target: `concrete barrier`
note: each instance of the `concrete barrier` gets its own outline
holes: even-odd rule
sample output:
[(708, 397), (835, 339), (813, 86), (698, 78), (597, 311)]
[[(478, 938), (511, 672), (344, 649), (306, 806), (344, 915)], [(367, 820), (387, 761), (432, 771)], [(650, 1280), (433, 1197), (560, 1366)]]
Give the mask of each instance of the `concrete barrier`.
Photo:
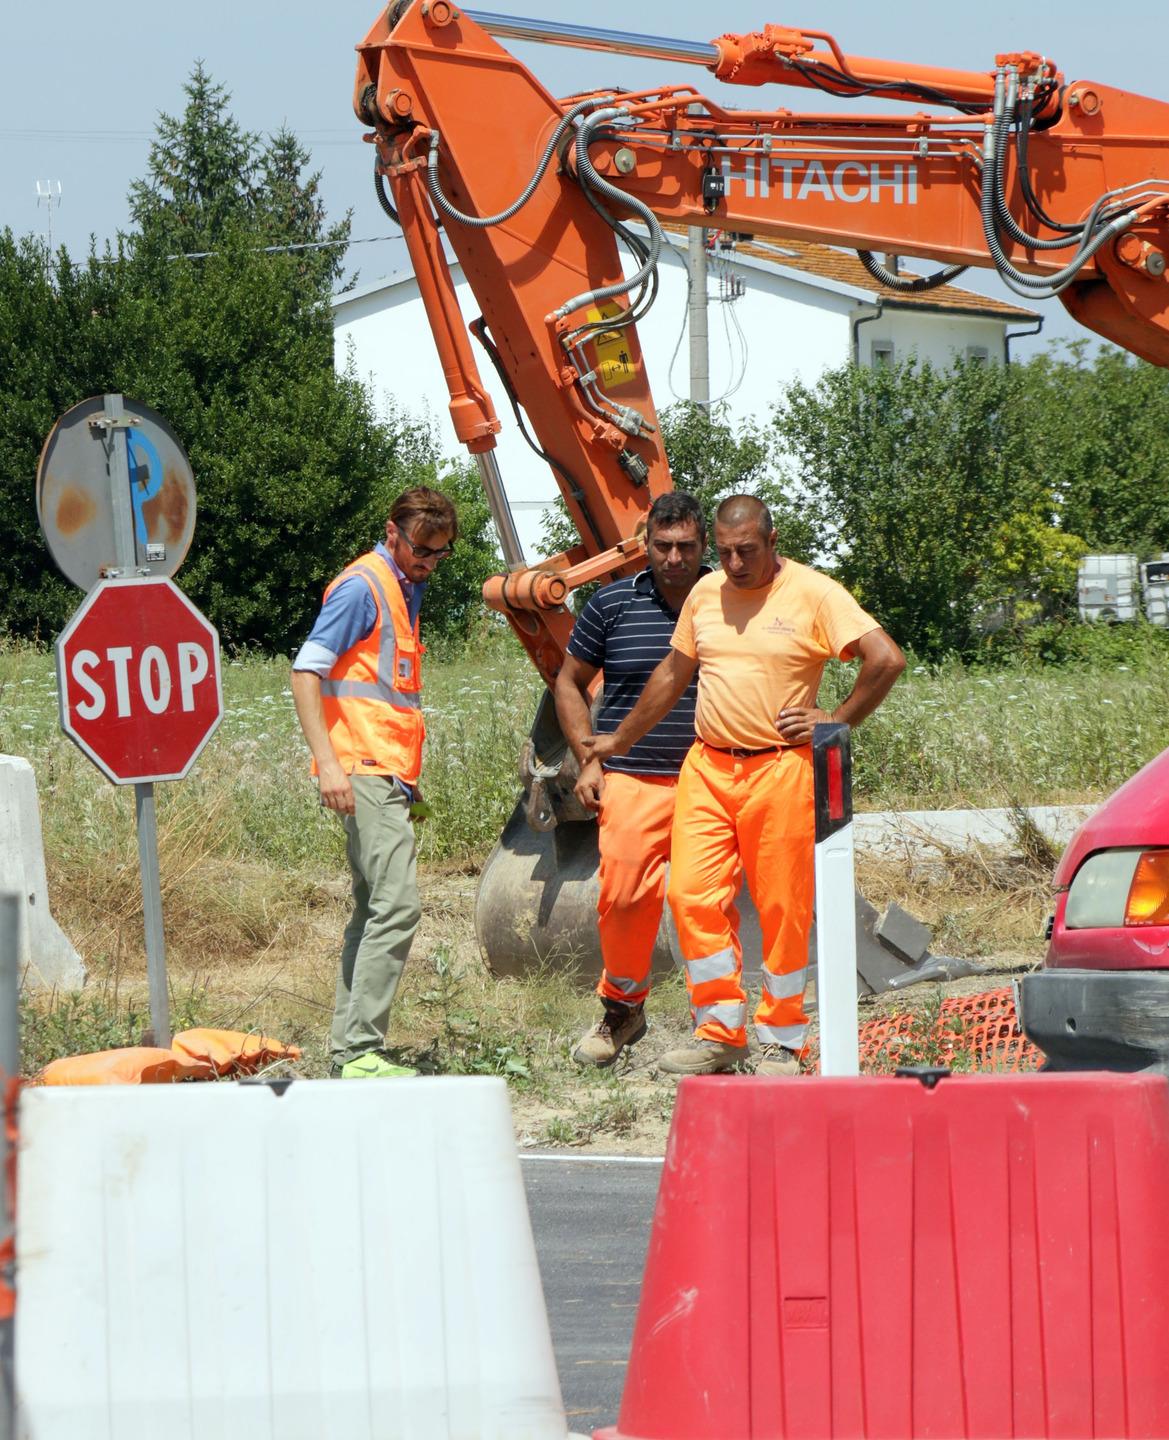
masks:
[(50, 989), (75, 989), (84, 983), (86, 974), (82, 958), (51, 915), (48, 900), (42, 830), (35, 777), (31, 764), (22, 757), (0, 755), (0, 890), (22, 896), (20, 955), (21, 984)]
[(504, 1081), (478, 1077), (25, 1090), (21, 1100), (17, 1245), (18, 1293), (16, 1376), (21, 1435), (31, 1440), (141, 1440), (145, 1436), (240, 1436), (264, 1440), (569, 1440)]

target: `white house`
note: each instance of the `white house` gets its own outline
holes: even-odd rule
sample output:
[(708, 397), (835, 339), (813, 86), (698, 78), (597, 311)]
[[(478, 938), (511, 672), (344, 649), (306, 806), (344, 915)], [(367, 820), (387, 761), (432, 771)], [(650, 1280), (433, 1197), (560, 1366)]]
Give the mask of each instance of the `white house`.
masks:
[[(798, 378), (808, 381), (850, 359), (861, 364), (889, 363), (913, 353), (940, 366), (963, 354), (992, 364), (1008, 361), (1011, 333), (1034, 333), (1042, 321), (1035, 312), (948, 285), (919, 295), (894, 294), (875, 283), (853, 253), (804, 242), (729, 241), (712, 231), (708, 262), (710, 400), (724, 403), (730, 420), (765, 420), (782, 386)], [(445, 452), (459, 454), (446, 410), (448, 396), (413, 272), (405, 271), (337, 295), (333, 301), (335, 362), (340, 369), (352, 361), (359, 375), (402, 407), (431, 415)], [(661, 262), (659, 299), (638, 329), (658, 408), (689, 395), (688, 290), (685, 231), (668, 230)], [(525, 444), (490, 365), (482, 355), (479, 366), (503, 427), (496, 455), (529, 562), (540, 554), (541, 515), (558, 493), (550, 471)], [(452, 274), (465, 319), (473, 320), (480, 312), (459, 267), (451, 260)]]

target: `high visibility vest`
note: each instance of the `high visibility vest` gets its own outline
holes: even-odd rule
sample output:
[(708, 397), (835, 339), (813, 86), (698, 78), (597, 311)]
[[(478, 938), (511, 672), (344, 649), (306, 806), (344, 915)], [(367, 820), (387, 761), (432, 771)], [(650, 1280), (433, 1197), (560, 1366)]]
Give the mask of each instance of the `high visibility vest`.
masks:
[(371, 632), (340, 656), (321, 685), (322, 705), (331, 743), (342, 768), (348, 773), (393, 775), (412, 785), (420, 775), (425, 730), (421, 708), (421, 657), (425, 650), (420, 643), (417, 622), (411, 626), (402, 588), (386, 560), (374, 551), (360, 557), (335, 578), (325, 592), (326, 600), (340, 582), (359, 575), (369, 586), (377, 608), (377, 619)]

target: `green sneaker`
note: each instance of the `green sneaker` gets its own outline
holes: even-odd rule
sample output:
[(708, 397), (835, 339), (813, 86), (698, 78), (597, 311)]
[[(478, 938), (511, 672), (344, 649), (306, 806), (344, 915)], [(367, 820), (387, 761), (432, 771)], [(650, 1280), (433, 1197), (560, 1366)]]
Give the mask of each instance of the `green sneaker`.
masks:
[(348, 1062), (340, 1068), (340, 1078), (388, 1078), (417, 1076), (418, 1072), (415, 1069), (392, 1062), (384, 1055), (376, 1051), (371, 1051)]

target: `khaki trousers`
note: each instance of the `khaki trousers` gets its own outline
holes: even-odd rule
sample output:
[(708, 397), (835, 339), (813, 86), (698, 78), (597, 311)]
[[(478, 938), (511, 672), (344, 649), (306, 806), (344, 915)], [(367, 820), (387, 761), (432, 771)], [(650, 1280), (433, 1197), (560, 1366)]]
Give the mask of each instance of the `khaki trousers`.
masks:
[(391, 1006), (421, 914), (416, 877), (416, 851), (413, 825), (408, 815), (411, 802), (391, 776), (350, 776), (355, 799), (355, 815), (341, 817), (347, 836), (347, 856), (352, 876), (353, 911), (344, 934), (331, 1033), (332, 1060), (337, 1066), (384, 1045)]

